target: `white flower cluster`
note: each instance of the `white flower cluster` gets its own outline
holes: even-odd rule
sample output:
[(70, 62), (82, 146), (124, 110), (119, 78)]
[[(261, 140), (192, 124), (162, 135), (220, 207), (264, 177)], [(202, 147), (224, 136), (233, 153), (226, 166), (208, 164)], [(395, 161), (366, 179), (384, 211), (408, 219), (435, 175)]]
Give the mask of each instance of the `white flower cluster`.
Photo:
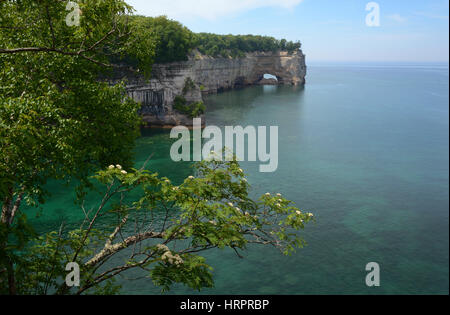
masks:
[(116, 169), (121, 170), (121, 173), (125, 175), (126, 174), (128, 173), (124, 170), (122, 170), (122, 166), (118, 164), (119, 165), (113, 166), (115, 165), (110, 165), (108, 168), (111, 170), (115, 168), (118, 168)]
[[(302, 214), (302, 212), (298, 210), (297, 209), (296, 214), (299, 216), (303, 215)], [(311, 218), (315, 216), (311, 213), (307, 213), (306, 215)], [(303, 223), (304, 223), (304, 220), (301, 219), (300, 222)]]
[(159, 251), (163, 251), (165, 252), (170, 251), (168, 247), (166, 245), (162, 244), (160, 244), (156, 245), (156, 246)]
[(183, 259), (178, 255), (179, 254), (173, 255), (171, 251), (166, 251), (161, 257), (163, 261), (168, 262), (168, 263), (173, 265), (174, 264), (177, 266), (179, 266), (183, 264), (184, 263)]

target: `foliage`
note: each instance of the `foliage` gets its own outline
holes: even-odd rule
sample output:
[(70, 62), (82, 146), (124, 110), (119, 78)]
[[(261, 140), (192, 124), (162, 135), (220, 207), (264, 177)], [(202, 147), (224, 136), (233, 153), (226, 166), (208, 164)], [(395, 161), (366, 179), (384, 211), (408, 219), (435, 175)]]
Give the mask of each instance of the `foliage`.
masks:
[[(296, 42), (288, 41), (284, 39), (280, 40), (267, 36), (243, 35), (221, 35), (206, 33), (194, 33), (178, 22), (171, 20), (164, 16), (156, 17), (132, 16), (127, 16), (133, 31), (132, 36), (140, 46), (141, 49), (130, 49), (130, 51), (139, 51), (144, 55), (153, 50), (153, 45), (156, 45), (156, 56), (154, 56), (155, 63), (165, 63), (181, 61), (186, 61), (190, 52), (194, 49), (198, 49), (202, 53), (209, 56), (226, 58), (231, 57), (235, 58), (240, 57), (244, 57), (246, 53), (255, 52), (265, 52), (281, 50), (291, 53), (301, 48), (300, 42)], [(126, 58), (131, 64), (136, 66), (136, 62), (130, 62), (133, 58), (127, 57)], [(152, 56), (147, 56), (150, 60)], [(140, 56), (142, 60), (144, 56)]]
[[(188, 53), (195, 47), (195, 36), (190, 30), (179, 23), (179, 22), (171, 20), (164, 16), (157, 17), (129, 16), (132, 25), (136, 25), (139, 32), (138, 36), (141, 38), (152, 38), (156, 45), (155, 50), (156, 54), (155, 61), (157, 63), (164, 63), (178, 61), (183, 61), (187, 60)], [(144, 54), (148, 50), (143, 50)]]
[(206, 106), (203, 102), (199, 101), (201, 102), (195, 102), (189, 105), (189, 111), (188, 115), (192, 118), (198, 117), (206, 112)]
[(174, 98), (174, 108), (178, 110), (183, 110), (186, 106), (187, 102), (185, 97), (183, 96), (179, 96), (179, 95)]
[[(92, 212), (83, 228), (69, 233), (53, 232), (39, 238), (30, 249), (20, 273), (21, 281), (20, 292), (45, 294), (52, 291), (61, 294), (77, 294), (97, 292), (115, 293), (117, 288), (112, 281), (119, 275), (129, 270), (139, 268), (163, 291), (169, 291), (174, 284), (183, 284), (195, 290), (213, 286), (212, 268), (201, 253), (213, 249), (231, 249), (240, 257), (250, 244), (272, 246), (287, 255), (306, 244), (297, 232), (314, 219), (313, 215), (299, 210), (287, 199), (280, 194), (275, 195), (267, 193), (256, 201), (249, 198), (249, 186), (244, 174), (237, 161), (223, 162), (210, 160), (196, 164), (196, 177), (190, 176), (179, 186), (174, 186), (168, 178), (160, 178), (157, 174), (142, 170), (125, 171), (118, 164), (100, 172), (94, 177), (104, 185), (104, 195), (98, 209)], [(69, 262), (75, 261), (81, 265), (81, 287), (68, 289), (62, 282), (66, 273), (63, 267)], [(107, 262), (113, 257), (115, 261), (112, 265)], [(139, 191), (138, 197), (134, 192)]]
[(206, 107), (204, 103), (200, 101), (199, 102), (187, 103), (186, 99), (182, 96), (176, 96), (174, 100), (174, 109), (175, 109), (181, 113), (185, 114), (192, 118), (198, 117), (203, 114), (206, 110)]
[[(119, 25), (129, 32), (126, 41), (118, 42), (114, 48), (118, 48), (116, 52), (108, 55), (108, 59), (111, 64), (122, 64), (130, 66), (132, 70), (137, 68), (137, 72), (142, 72), (147, 79), (151, 76), (152, 68), (156, 58), (156, 50), (158, 46), (158, 39), (153, 30), (146, 25), (143, 20), (135, 18), (132, 16), (128, 15), (126, 16), (121, 16), (118, 21)], [(123, 69), (114, 69), (120, 71)]]
[(265, 36), (245, 35), (221, 35), (206, 33), (196, 34), (197, 42), (197, 46), (196, 46), (201, 53), (215, 57), (233, 57), (233, 58), (245, 56), (245, 53), (264, 51), (265, 52), (281, 50), (291, 53), (301, 48), (300, 42), (289, 42), (284, 39), (278, 40), (272, 37)]
[[(136, 104), (125, 97), (123, 85), (110, 87), (107, 83), (98, 82), (97, 78), (102, 68), (87, 58), (101, 62), (106, 60), (102, 51), (107, 42), (83, 55), (71, 55), (74, 50), (95, 45), (110, 29), (114, 29), (114, 16), (126, 12), (127, 6), (121, 1), (82, 1), (83, 16), (80, 27), (71, 28), (65, 25), (66, 4), (54, 1), (37, 1), (1, 2), (1, 17), (0, 38), (3, 54), (0, 49), (0, 146), (1, 150), (0, 161), (0, 196), (4, 197), (11, 186), (17, 182), (26, 187), (29, 193), (39, 193), (46, 178), (70, 175), (85, 175), (93, 169), (110, 164), (112, 156), (128, 166), (131, 161), (130, 154), (137, 131), (138, 122)], [(45, 47), (49, 44), (51, 49), (62, 52), (36, 52), (4, 53), (22, 47)], [(49, 10), (51, 19), (47, 19), (46, 10)]]
[(66, 1), (41, 0), (0, 1), (0, 201), (2, 208), (0, 227), (0, 283), (5, 281), (6, 273), (10, 280), (9, 291), (14, 294), (14, 271), (21, 258), (17, 253), (34, 236), (20, 208), (23, 200), (31, 204), (42, 204), (46, 198), (45, 184), (50, 179), (69, 179), (75, 177), (87, 184), (87, 175), (111, 163), (112, 158), (127, 166), (132, 164), (132, 150), (140, 122), (137, 113), (137, 104), (127, 97), (123, 85), (112, 86), (99, 80), (100, 75), (114, 66), (108, 63), (111, 54), (125, 54), (140, 58), (139, 45), (126, 45), (130, 28), (120, 21), (132, 9), (122, 0), (85, 0), (79, 2), (81, 13), (80, 25), (71, 27), (66, 24)]
[(185, 83), (182, 91), (183, 95), (185, 95), (189, 92), (195, 89), (196, 86), (193, 80), (189, 77), (188, 76), (185, 80)]
[(185, 97), (185, 95), (196, 88), (195, 82), (189, 77), (187, 77), (182, 91), (182, 95), (179, 95), (174, 98), (174, 108), (179, 112), (187, 115), (192, 118), (198, 117), (206, 112), (206, 107), (204, 103), (200, 101), (198, 102), (194, 102), (188, 103)]

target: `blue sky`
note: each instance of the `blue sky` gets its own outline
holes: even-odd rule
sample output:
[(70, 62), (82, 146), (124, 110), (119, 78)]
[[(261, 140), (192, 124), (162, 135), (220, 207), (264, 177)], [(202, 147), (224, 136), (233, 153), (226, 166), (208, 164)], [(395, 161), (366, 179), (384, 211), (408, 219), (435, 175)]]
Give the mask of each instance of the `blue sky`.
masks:
[(169, 1), (157, 0), (127, 0), (129, 4), (133, 5), (139, 14), (150, 16), (165, 15), (181, 22), (195, 32), (211, 32), (221, 34), (253, 34), (266, 35), (293, 40), (300, 40), (303, 44), (303, 49), (309, 61), (361, 61), (408, 62), (448, 62), (449, 46), (449, 0), (376, 0), (380, 7), (380, 27), (368, 27), (365, 22), (367, 14), (366, 5), (371, 0), (173, 0)]

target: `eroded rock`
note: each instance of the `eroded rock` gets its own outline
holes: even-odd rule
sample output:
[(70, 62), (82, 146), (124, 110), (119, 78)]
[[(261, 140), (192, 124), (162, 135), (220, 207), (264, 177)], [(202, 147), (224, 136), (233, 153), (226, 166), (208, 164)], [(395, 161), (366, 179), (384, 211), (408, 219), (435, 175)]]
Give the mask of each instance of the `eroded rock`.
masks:
[[(261, 84), (265, 83), (264, 74), (271, 74), (278, 79), (268, 79), (267, 83), (274, 84), (284, 84), (299, 85), (305, 83), (306, 67), (304, 54), (300, 50), (290, 54), (284, 51), (274, 52), (259, 52), (249, 53), (243, 58), (214, 58), (195, 52), (190, 56), (188, 61), (154, 65), (151, 79), (146, 81), (143, 77), (127, 75), (127, 91), (131, 97), (142, 105), (141, 113), (145, 122), (151, 127), (167, 127), (179, 125), (192, 126), (192, 118), (178, 112), (173, 108), (175, 97), (182, 96), (186, 99), (187, 103), (203, 102), (202, 94), (214, 93), (239, 87)], [(194, 84), (186, 89), (187, 79)]]

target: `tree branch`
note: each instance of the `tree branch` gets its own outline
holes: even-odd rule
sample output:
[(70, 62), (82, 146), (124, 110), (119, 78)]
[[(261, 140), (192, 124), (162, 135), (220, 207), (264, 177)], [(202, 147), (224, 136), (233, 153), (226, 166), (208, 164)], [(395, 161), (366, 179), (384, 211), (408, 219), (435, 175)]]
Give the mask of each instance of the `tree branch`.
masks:
[(147, 232), (139, 234), (126, 238), (123, 242), (112, 245), (107, 243), (102, 251), (86, 263), (85, 266), (90, 267), (94, 266), (106, 258), (110, 257), (118, 252), (135, 244), (149, 239), (163, 239), (165, 235), (164, 233)]

